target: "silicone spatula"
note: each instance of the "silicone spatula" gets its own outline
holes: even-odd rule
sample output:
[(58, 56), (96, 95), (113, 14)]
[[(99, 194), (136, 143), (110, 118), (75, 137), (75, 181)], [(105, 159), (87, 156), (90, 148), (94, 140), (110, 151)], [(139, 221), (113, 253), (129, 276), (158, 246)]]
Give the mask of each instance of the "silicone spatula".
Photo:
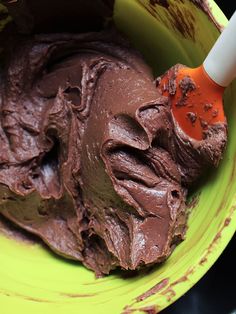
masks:
[(207, 129), (211, 126), (218, 123), (223, 123), (226, 121), (223, 107), (223, 96), (225, 88), (229, 85), (236, 76), (236, 11), (231, 18), (227, 26), (221, 34), (206, 58), (202, 65), (196, 68), (190, 68), (183, 66), (175, 66), (163, 75), (158, 85), (163, 95), (169, 97), (171, 104), (171, 109), (175, 120), (183, 131), (192, 138), (198, 140), (202, 140)]

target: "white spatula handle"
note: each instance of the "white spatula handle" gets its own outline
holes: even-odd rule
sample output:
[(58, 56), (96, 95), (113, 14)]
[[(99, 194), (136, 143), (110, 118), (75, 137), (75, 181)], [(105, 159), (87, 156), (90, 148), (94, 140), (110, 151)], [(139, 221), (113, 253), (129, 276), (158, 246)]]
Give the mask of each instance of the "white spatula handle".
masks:
[(227, 87), (232, 81), (236, 76), (236, 11), (231, 18), (227, 26), (222, 33), (216, 42), (206, 58), (203, 64), (205, 70), (212, 80), (216, 82), (219, 86)]

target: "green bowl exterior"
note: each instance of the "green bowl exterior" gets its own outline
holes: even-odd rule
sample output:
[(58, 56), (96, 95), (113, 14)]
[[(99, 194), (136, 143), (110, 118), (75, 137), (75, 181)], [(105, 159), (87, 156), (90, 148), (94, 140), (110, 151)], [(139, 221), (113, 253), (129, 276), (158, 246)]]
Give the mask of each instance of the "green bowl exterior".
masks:
[[(39, 244), (31, 244), (20, 242), (0, 234), (0, 306), (2, 314), (26, 314), (30, 313), (39, 314), (63, 314), (94, 313), (98, 314), (117, 313), (138, 313), (157, 312), (165, 308), (189, 290), (207, 271), (217, 259), (232, 237), (236, 228), (236, 141), (232, 139), (236, 131), (236, 86), (234, 82), (227, 90), (225, 96), (225, 106), (229, 127), (229, 140), (226, 153), (218, 169), (209, 175), (207, 179), (194, 191), (199, 200), (191, 210), (189, 218), (186, 240), (181, 243), (166, 262), (147, 273), (141, 273), (135, 277), (125, 278), (118, 271), (102, 279), (95, 279), (94, 274), (78, 263), (67, 261), (54, 255), (46, 248)], [(126, 34), (137, 48), (141, 50), (147, 61), (152, 67), (156, 75), (161, 73), (176, 63), (182, 63), (192, 66), (201, 64), (204, 58), (218, 36), (219, 32), (212, 20), (201, 10), (191, 2), (187, 0), (175, 0), (169, 1), (174, 11), (179, 9), (186, 17), (190, 11), (194, 24), (194, 33), (182, 33), (173, 23), (173, 15), (168, 14), (166, 8), (158, 6), (158, 10), (151, 8), (148, 0), (116, 0), (114, 12), (114, 20), (118, 28)], [(227, 21), (224, 15), (213, 1), (209, 1), (212, 15), (220, 25), (225, 26)], [(9, 20), (0, 22), (0, 31), (3, 27), (3, 24)]]

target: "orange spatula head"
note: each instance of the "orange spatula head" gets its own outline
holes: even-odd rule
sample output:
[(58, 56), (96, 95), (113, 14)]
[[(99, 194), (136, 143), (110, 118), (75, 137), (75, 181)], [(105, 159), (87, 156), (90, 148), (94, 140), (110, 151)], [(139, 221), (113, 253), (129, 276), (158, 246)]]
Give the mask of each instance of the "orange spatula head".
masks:
[(209, 127), (218, 123), (223, 123), (226, 121), (223, 108), (223, 94), (225, 88), (218, 85), (209, 77), (202, 66), (192, 69), (181, 65), (177, 65), (173, 67), (162, 76), (157, 83), (159, 89), (161, 93), (169, 98), (171, 105), (171, 110), (175, 120), (183, 131), (193, 139), (200, 140), (204, 139), (206, 133)]

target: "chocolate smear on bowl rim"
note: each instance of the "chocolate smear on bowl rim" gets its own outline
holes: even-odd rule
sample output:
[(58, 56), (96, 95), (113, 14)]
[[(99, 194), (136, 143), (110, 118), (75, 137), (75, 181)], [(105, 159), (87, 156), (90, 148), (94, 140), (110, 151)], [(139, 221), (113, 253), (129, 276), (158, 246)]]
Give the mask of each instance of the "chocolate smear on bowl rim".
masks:
[(168, 285), (169, 281), (169, 280), (170, 279), (166, 278), (162, 280), (156, 284), (151, 288), (142, 294), (137, 297), (136, 296), (136, 301), (139, 302), (143, 301), (144, 300), (153, 295), (162, 290)]

